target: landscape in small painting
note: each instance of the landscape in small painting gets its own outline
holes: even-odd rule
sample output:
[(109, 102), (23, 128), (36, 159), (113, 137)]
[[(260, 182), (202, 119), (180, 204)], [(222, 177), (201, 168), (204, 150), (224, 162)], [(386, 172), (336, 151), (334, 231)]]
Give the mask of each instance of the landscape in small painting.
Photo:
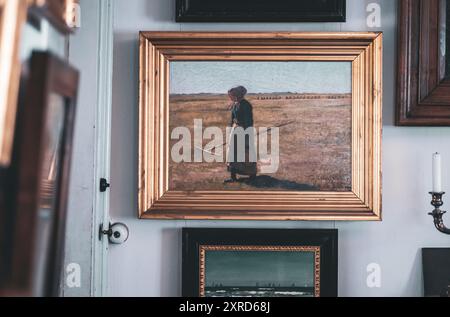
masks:
[(261, 251), (248, 249), (248, 251), (207, 251), (205, 256), (204, 275), (204, 287), (203, 296), (208, 297), (312, 297), (316, 296), (315, 279), (320, 273), (320, 269), (315, 264), (316, 260), (315, 251)]
[[(348, 62), (317, 62), (297, 61), (287, 62), (265, 61), (246, 62), (240, 61), (176, 61), (170, 63), (170, 79), (169, 122), (170, 138), (169, 189), (181, 191), (316, 191), (349, 192), (352, 188), (352, 65)], [(243, 142), (239, 142), (237, 135), (241, 128), (245, 132)]]

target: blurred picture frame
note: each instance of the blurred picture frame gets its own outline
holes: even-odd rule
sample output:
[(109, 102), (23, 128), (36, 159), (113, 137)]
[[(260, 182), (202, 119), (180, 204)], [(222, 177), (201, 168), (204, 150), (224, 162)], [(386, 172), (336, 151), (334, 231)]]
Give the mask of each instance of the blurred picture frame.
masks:
[(182, 262), (182, 296), (187, 297), (338, 297), (338, 230), (316, 230), (292, 229), (288, 230), (268, 229), (209, 229), (185, 228), (182, 232), (183, 247)]
[(328, 0), (320, 1), (298, 0), (230, 0), (226, 1), (216, 0), (176, 0), (176, 21), (179, 22), (346, 22), (346, 0)]
[(21, 100), (17, 123), (17, 134), (12, 165), (9, 172), (8, 205), (6, 217), (9, 230), (9, 241), (3, 242), (3, 249), (11, 260), (3, 271), (5, 277), (3, 295), (10, 296), (58, 296), (60, 280), (63, 268), (63, 260), (68, 192), (70, 177), (69, 173), (72, 153), (72, 144), (79, 76), (78, 72), (64, 61), (47, 52), (34, 51), (31, 58), (24, 96)]
[(22, 27), (26, 21), (28, 4), (26, 0), (0, 0), (0, 166), (6, 167), (9, 166), (11, 160), (17, 107), (17, 102), (20, 78), (21, 67), (19, 57), (19, 50)]

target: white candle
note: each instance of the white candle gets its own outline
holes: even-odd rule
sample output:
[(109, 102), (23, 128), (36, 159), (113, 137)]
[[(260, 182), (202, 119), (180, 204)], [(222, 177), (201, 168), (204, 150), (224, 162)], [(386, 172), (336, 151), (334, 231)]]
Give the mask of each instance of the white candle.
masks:
[(438, 152), (433, 155), (432, 176), (433, 174), (433, 192), (438, 193), (442, 192), (442, 182), (441, 161), (441, 156)]

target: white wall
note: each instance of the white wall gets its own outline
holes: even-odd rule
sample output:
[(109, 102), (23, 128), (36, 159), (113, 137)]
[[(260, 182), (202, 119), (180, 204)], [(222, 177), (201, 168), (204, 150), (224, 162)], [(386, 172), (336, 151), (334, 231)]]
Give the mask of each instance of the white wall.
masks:
[[(388, 0), (372, 1), (348, 0), (348, 22), (324, 24), (222, 24), (175, 24), (174, 19), (174, 0), (115, 0), (114, 68), (113, 99), (113, 128), (111, 214), (114, 220), (123, 221), (130, 227), (131, 237), (125, 245), (110, 248), (109, 295), (118, 296), (178, 296), (181, 292), (181, 260), (180, 227), (338, 228), (340, 237), (339, 250), (339, 295), (344, 296), (422, 296), (421, 247), (444, 247), (450, 245), (450, 237), (440, 234), (434, 229), (431, 217), (426, 214), (431, 210), (428, 192), (431, 187), (431, 155), (433, 151), (440, 151), (448, 163), (445, 167), (444, 187), (450, 192), (450, 128), (401, 128), (393, 126), (395, 97), (396, 21), (396, 1)], [(383, 154), (384, 184), (383, 199), (384, 221), (379, 223), (349, 222), (240, 222), (192, 221), (146, 221), (137, 219), (137, 208), (138, 94), (138, 30), (162, 30), (191, 31), (199, 30), (236, 31), (354, 31), (377, 30), (368, 28), (366, 24), (366, 5), (373, 2), (380, 3), (382, 10), (382, 26), (380, 30), (384, 31), (384, 147)], [(366, 267), (371, 262), (380, 263), (382, 270), (382, 288), (370, 289), (366, 286)]]

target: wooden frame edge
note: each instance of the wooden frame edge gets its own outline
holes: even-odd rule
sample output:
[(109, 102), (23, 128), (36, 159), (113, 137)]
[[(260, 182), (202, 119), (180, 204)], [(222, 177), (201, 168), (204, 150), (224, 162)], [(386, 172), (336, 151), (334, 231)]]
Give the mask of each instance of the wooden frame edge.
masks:
[(1, 21), (0, 30), (0, 99), (0, 166), (9, 166), (11, 160), (15, 125), (17, 108), (17, 100), (18, 96), (21, 66), (19, 59), (19, 45), (22, 27), (26, 19), (28, 3), (27, 0), (16, 0), (14, 1), (4, 1), (3, 15), (5, 15)]
[(212, 12), (206, 15), (206, 14), (202, 16), (198, 14), (189, 14), (189, 10), (186, 7), (188, 0), (176, 0), (176, 11), (175, 18), (176, 22), (199, 22), (203, 23), (208, 22), (222, 22), (226, 23), (239, 22), (258, 22), (263, 23), (286, 22), (320, 22), (324, 23), (329, 22), (346, 22), (347, 12), (346, 0), (338, 0), (336, 11), (327, 15), (322, 14), (300, 17), (291, 17), (284, 15), (277, 17), (275, 12), (275, 17), (268, 17), (242, 16), (236, 15), (229, 17), (229, 15), (225, 13), (213, 15)]

